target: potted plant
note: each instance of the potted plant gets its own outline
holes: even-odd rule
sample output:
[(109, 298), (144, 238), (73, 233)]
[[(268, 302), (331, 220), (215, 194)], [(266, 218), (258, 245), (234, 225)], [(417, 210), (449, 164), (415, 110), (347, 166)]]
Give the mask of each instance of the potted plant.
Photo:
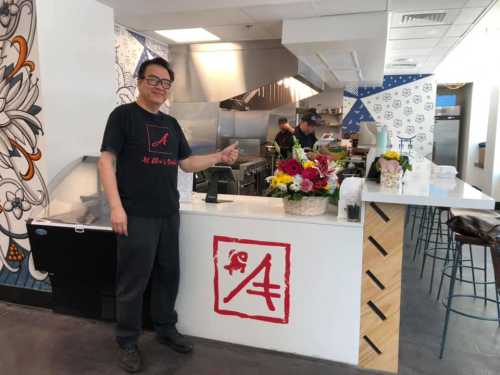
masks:
[(382, 186), (390, 188), (399, 187), (401, 183), (404, 173), (409, 170), (411, 171), (412, 167), (407, 156), (400, 155), (400, 153), (394, 150), (388, 150), (378, 158), (377, 163), (377, 168), (380, 172), (380, 182)]
[(297, 215), (319, 215), (325, 213), (329, 201), (335, 201), (338, 193), (337, 185), (336, 166), (336, 162), (327, 156), (319, 154), (312, 154), (308, 157), (294, 136), (294, 145), (292, 151), (292, 157), (284, 160), (279, 160), (274, 175), (268, 177), (267, 180), (269, 184), (268, 194), (274, 197), (278, 197), (283, 198), (285, 212)]

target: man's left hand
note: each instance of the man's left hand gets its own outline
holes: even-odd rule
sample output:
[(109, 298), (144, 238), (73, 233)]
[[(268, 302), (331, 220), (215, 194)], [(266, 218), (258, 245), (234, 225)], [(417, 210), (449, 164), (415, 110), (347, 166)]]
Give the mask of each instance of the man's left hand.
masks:
[(235, 143), (227, 147), (220, 152), (220, 155), (221, 161), (227, 164), (232, 164), (238, 159), (239, 155), (239, 151), (237, 147), (239, 142), (235, 142)]

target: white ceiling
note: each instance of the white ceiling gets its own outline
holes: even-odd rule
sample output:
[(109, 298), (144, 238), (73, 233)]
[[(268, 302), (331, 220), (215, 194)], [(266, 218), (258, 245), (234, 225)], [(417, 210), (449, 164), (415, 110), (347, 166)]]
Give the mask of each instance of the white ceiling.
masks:
[[(135, 0), (98, 0), (115, 9), (116, 22), (161, 40), (161, 36), (155, 34), (152, 30), (175, 28), (202, 27), (217, 35), (224, 41), (235, 41), (265, 39), (280, 39), (282, 35), (282, 20), (308, 18), (344, 14), (387, 11), (391, 13), (391, 18), (386, 51), (385, 74), (400, 74), (431, 73), (442, 60), (471, 29), (483, 14), (497, 0), (301, 0), (168, 0), (146, 0), (139, 2)], [(421, 22), (411, 25), (401, 23), (402, 16), (409, 13), (427, 13), (429, 12), (443, 12), (447, 14), (441, 23)], [(353, 25), (353, 31), (363, 25)], [(405, 66), (395, 66), (390, 64), (405, 64)]]
[[(391, 18), (391, 26), (389, 32), (385, 74), (405, 74), (432, 73), (439, 64), (474, 26), (496, 0), (394, 0), (390, 2)], [(421, 21), (412, 25), (402, 23), (402, 17), (409, 13), (446, 13), (444, 19), (439, 23), (428, 21)]]

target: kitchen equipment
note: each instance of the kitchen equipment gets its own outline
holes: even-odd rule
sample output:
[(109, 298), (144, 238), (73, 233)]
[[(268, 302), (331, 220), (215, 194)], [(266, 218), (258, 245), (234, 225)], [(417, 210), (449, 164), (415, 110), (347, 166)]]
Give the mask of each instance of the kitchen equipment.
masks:
[(434, 130), (434, 134), (433, 155), (432, 159), (435, 164), (440, 165), (449, 165), (458, 167), (458, 156), (459, 138), (461, 114), (461, 110), (460, 106), (453, 106), (451, 107), (440, 107), (436, 108), (436, 112)]

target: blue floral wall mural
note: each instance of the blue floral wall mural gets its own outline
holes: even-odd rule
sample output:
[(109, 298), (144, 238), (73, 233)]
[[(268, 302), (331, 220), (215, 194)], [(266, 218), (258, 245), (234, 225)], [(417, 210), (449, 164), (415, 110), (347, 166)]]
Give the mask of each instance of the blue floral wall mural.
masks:
[[(117, 84), (117, 105), (128, 103), (135, 101), (136, 95), (136, 87), (137, 73), (140, 65), (146, 60), (157, 57), (161, 57), (168, 60), (168, 47), (142, 35), (129, 30), (119, 25), (115, 25), (115, 29), (116, 43), (115, 48), (116, 52), (115, 65)], [(160, 109), (164, 112), (168, 113), (169, 109), (169, 104), (168, 102)]]
[(343, 110), (344, 116), (342, 127), (344, 132), (358, 132), (360, 122), (367, 121), (374, 121), (387, 126), (393, 147), (397, 148), (401, 138), (412, 139), (413, 149), (423, 155), (432, 154), (436, 89), (436, 85), (431, 75), (389, 75), (384, 77), (383, 87), (363, 87), (344, 90)]

